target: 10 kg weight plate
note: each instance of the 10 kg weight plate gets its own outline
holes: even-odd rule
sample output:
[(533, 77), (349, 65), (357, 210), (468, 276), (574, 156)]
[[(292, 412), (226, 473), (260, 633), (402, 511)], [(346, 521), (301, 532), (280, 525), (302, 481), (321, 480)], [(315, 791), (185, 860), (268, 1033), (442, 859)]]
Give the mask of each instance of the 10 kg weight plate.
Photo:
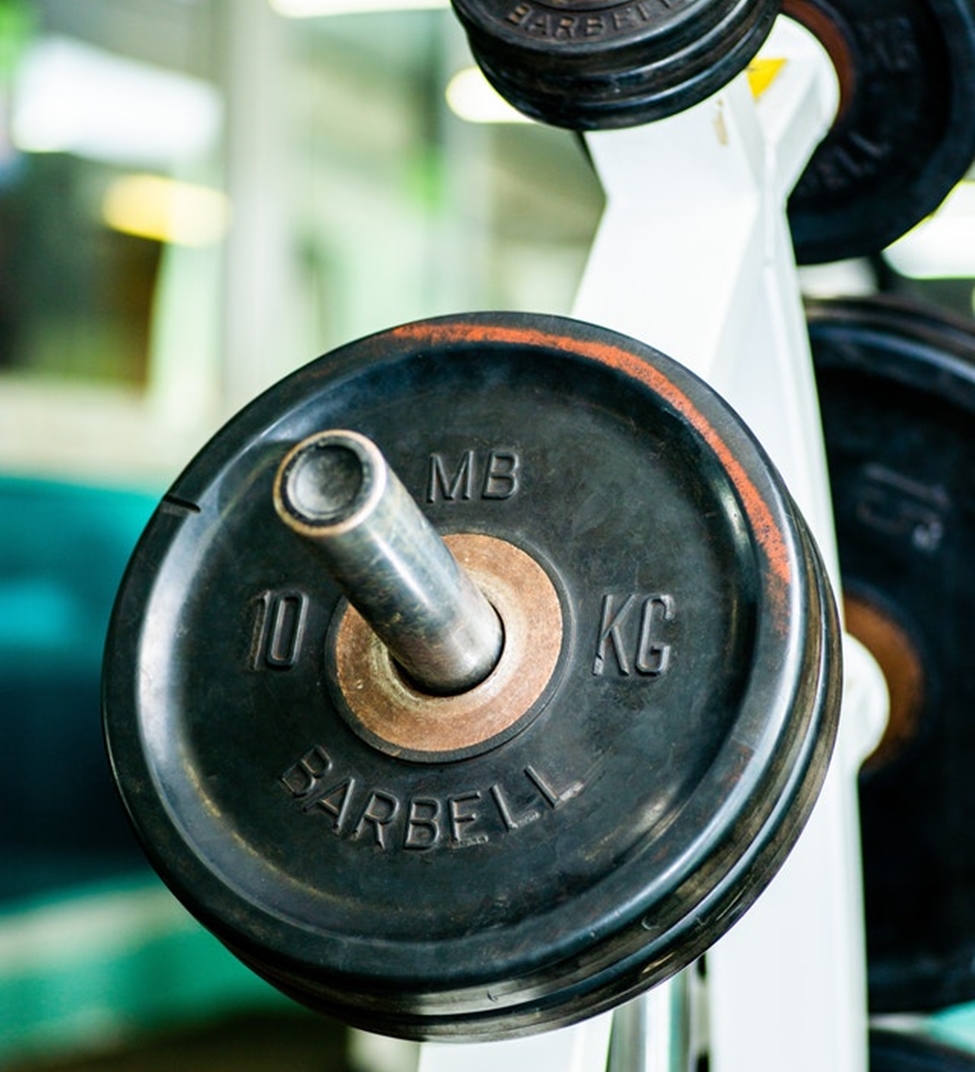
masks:
[[(684, 966), (727, 929), (764, 887), (802, 827), (824, 774), (839, 707), (837, 629), (830, 595), (810, 537), (773, 468), (739, 420), (704, 384), (654, 350), (604, 330), (558, 318), (487, 314), (411, 324), (358, 342), (307, 366), (263, 395), (216, 436), (166, 495), (133, 558), (117, 602), (105, 660), (105, 724), (111, 758), (126, 806), (154, 864), (184, 903), (254, 970), (300, 1000), (369, 1029), (412, 1037), (496, 1038), (569, 1023), (629, 997)], [(349, 428), (373, 439), (435, 526), (455, 543), (513, 549), (469, 569), (528, 559), (555, 601), (545, 620), (560, 622), (549, 667), (514, 719), (460, 741), (401, 737), (359, 695), (370, 671), (340, 668), (345, 605), (312, 546), (280, 521), (271, 500), (275, 475), (292, 446), (325, 428)], [(530, 654), (552, 646), (548, 628), (524, 641)]]

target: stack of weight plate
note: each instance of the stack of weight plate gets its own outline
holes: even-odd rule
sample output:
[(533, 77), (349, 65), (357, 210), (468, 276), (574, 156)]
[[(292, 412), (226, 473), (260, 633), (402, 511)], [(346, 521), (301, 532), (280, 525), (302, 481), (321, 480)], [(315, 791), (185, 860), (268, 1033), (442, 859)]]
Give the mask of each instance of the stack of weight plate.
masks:
[[(123, 800), (155, 866), (187, 906), (256, 972), (301, 1001), (371, 1030), (415, 1038), (492, 1039), (557, 1027), (610, 1008), (688, 965), (756, 899), (798, 836), (822, 782), (836, 728), (840, 695), (837, 618), (819, 555), (778, 474), (737, 416), (700, 380), (648, 346), (587, 324), (526, 314), (479, 314), (415, 323), (352, 344), (301, 369), (249, 405), (205, 447), (160, 504), (133, 557), (116, 604), (106, 653), (104, 707), (109, 750)], [(410, 643), (448, 603), (428, 580), (441, 543), (437, 529), (491, 603), (503, 628), (503, 646), (487, 676), (446, 690), (426, 684), (443, 651), (439, 642), (417, 668), (377, 640), (393, 622), (410, 621)], [(349, 531), (353, 517), (373, 534), (340, 566), (324, 550)], [(337, 515), (332, 503), (346, 486), (354, 508)]]
[(755, 57), (779, 12), (805, 26), (826, 48), (838, 78), (840, 95), (837, 117), (795, 187), (787, 206), (798, 264), (817, 264), (876, 254), (936, 209), (965, 173), (975, 156), (975, 16), (970, 0), (786, 0), (781, 10), (778, 0), (707, 0), (654, 4), (620, 0), (452, 0), (483, 74), (514, 107), (546, 123), (580, 131), (616, 129), (663, 119), (694, 106), (722, 88)]
[[(820, 396), (841, 561), (847, 628), (871, 649), (886, 677), (891, 697), (890, 727), (863, 767), (860, 782), (870, 1006), (872, 1014), (931, 1012), (975, 1000), (975, 680), (970, 669), (975, 627), (975, 324), (899, 298), (876, 298), (810, 303), (808, 318)], [(933, 1055), (934, 1064), (891, 1062), (892, 1038), (880, 1051), (884, 1068), (971, 1068), (975, 1058)]]

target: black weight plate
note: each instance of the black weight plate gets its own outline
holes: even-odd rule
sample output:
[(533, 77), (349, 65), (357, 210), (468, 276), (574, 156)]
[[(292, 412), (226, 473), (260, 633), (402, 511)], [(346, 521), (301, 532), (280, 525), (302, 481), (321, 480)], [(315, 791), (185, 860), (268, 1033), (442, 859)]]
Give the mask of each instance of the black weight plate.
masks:
[(975, 1072), (975, 1054), (924, 1037), (891, 1030), (874, 1029), (870, 1031), (869, 1046), (869, 1062), (870, 1072)]
[[(835, 729), (839, 661), (832, 603), (815, 550), (776, 473), (739, 420), (706, 386), (660, 353), (604, 330), (557, 318), (485, 314), (410, 325), (366, 339), (310, 364), (263, 395), (214, 438), (167, 494), (133, 557), (116, 606), (105, 659), (105, 725), (113, 766), (131, 817), (157, 868), (185, 904), (254, 969), (298, 999), (372, 1030), (414, 1037), (502, 1037), (569, 1023), (629, 997), (682, 967), (722, 933), (757, 896), (796, 837), (820, 784)], [(291, 446), (311, 433), (338, 425), (372, 437), (441, 531), (493, 534), (530, 552), (558, 589), (566, 628), (558, 666), (530, 719), (499, 745), (450, 762), (419, 762), (373, 749), (342, 718), (327, 678), (329, 625), (340, 603), (313, 550), (278, 520), (270, 498), (274, 473)], [(448, 477), (468, 463), (475, 481), (431, 481), (433, 458)], [(491, 484), (492, 456), (518, 477)], [(277, 608), (274, 629), (262, 629), (269, 605)]]
[(975, 634), (975, 471), (973, 460), (975, 401), (975, 337), (966, 341), (963, 323), (949, 320), (939, 336), (936, 314), (929, 311), (912, 324), (901, 305), (865, 300), (811, 304), (808, 315), (823, 417), (845, 594), (855, 613), (848, 624), (877, 653), (893, 692), (891, 726), (878, 752), (865, 765), (860, 780), (870, 1004), (875, 1013), (930, 1009), (975, 997), (975, 784), (971, 773), (975, 755), (975, 685), (967, 662)]
[(893, 293), (883, 293), (857, 298), (845, 298), (837, 301), (817, 303), (813, 306), (817, 321), (834, 319), (847, 324), (852, 319), (864, 327), (874, 327), (884, 334), (927, 345), (938, 351), (955, 355), (965, 360), (971, 360), (975, 354), (975, 320), (909, 295)]
[(969, 0), (789, 0), (784, 10), (811, 29), (829, 50), (841, 83), (841, 108), (832, 129), (817, 149), (789, 199), (788, 212), (797, 261), (801, 264), (821, 263), (877, 253), (935, 210), (967, 170), (975, 156), (975, 13)]
[(781, 0), (627, 0), (451, 0), (467, 33), (471, 50), (489, 81), (514, 107), (545, 123), (576, 130), (606, 129), (633, 126), (672, 115), (699, 102), (723, 87), (751, 61), (768, 34)]

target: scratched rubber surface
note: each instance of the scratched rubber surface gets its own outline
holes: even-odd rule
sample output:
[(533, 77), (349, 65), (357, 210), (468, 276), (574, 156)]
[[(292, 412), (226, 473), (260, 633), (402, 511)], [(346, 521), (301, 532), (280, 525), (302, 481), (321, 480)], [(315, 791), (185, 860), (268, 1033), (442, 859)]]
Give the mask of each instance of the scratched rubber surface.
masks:
[(931, 1009), (975, 998), (975, 718), (975, 687), (970, 654), (975, 637), (975, 336), (969, 323), (894, 299), (817, 303), (808, 312), (824, 422), (845, 595), (889, 625), (907, 644), (896, 653), (894, 673), (916, 658), (921, 678), (893, 688), (901, 712), (876, 756), (865, 765), (860, 781), (870, 1000), (874, 1013)]
[[(683, 966), (733, 923), (773, 874), (815, 800), (834, 735), (838, 702), (836, 623), (818, 557), (779, 479), (739, 420), (705, 385), (661, 355), (619, 335), (558, 318), (485, 315), (410, 325), (352, 345), (302, 369), (251, 405), (205, 448), (164, 499), (135, 554), (116, 606), (106, 662), (105, 719), (112, 760), (124, 799), (152, 861), (186, 905), (258, 972), (301, 1000), (371, 1029), (417, 1037), (501, 1037), (572, 1021), (619, 1001)], [(482, 532), (514, 543), (537, 560), (559, 591), (566, 628), (556, 671), (515, 735), (459, 760), (422, 761), (377, 750), (350, 729), (330, 663), (330, 624), (341, 604), (312, 547), (276, 519), (270, 494), (276, 468), (293, 443), (327, 427), (349, 427), (371, 437), (441, 532)]]

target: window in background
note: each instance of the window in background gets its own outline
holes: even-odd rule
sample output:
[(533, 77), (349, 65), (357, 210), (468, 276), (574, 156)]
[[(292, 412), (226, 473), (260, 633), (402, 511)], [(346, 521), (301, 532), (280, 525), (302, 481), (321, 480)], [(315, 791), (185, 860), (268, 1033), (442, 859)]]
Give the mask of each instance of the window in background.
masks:
[[(214, 10), (209, 2), (97, 0), (0, 0), (0, 54), (3, 58), (0, 117), (0, 471), (151, 484), (185, 459), (187, 437), (196, 434), (213, 409), (222, 233), (212, 226), (180, 230), (186, 208), (173, 194), (173, 182), (190, 179), (220, 197), (224, 105), (213, 42)], [(188, 348), (178, 345), (167, 323), (176, 314), (182, 323), (194, 322), (196, 340)], [(182, 407), (175, 405), (174, 375), (181, 381)], [(133, 190), (133, 181), (148, 177), (154, 184)], [(190, 302), (185, 279), (197, 277)]]
[(399, 321), (488, 307), (567, 313), (601, 207), (600, 187), (573, 135), (531, 123), (470, 123), (449, 110), (444, 94), (453, 74), (472, 63), (461, 28), (448, 8), (363, 12), (346, 2), (344, 14), (291, 19), (258, 0), (0, 0), (0, 470), (153, 484), (173, 476), (218, 424), (267, 385), (326, 350)]

